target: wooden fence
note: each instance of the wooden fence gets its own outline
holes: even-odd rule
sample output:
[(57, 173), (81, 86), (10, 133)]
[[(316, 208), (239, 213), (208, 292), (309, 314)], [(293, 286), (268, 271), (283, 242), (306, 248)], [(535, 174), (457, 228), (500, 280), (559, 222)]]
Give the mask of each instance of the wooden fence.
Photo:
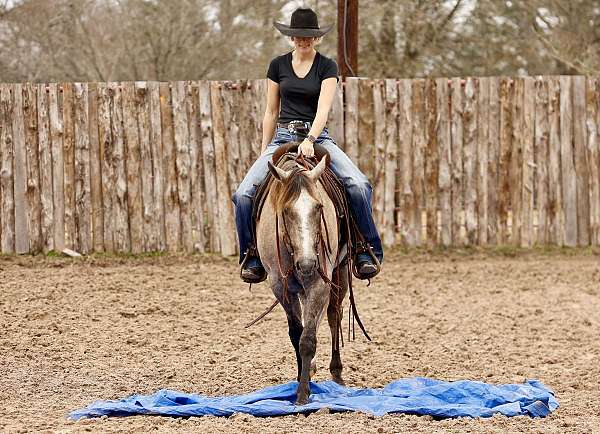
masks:
[[(265, 80), (227, 82), (140, 82), (21, 84), (0, 84), (0, 252), (34, 253), (69, 248), (85, 254), (90, 252), (207, 251), (233, 255), (237, 248), (231, 195), (259, 152), (266, 88)], [(600, 161), (598, 153), (600, 124), (600, 77), (562, 76), (558, 77), (418, 79), (348, 79), (334, 101), (329, 123), (331, 135), (367, 175), (374, 185), (373, 210), (385, 245), (426, 245), (600, 245)]]

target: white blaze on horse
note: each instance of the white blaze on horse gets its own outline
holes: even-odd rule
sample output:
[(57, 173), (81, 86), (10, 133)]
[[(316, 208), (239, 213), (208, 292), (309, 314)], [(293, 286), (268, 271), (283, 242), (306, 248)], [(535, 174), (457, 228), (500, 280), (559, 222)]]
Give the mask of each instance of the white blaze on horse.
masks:
[(332, 337), (332, 352), (330, 371), (334, 381), (343, 384), (339, 342), (341, 329), (342, 303), (348, 288), (348, 265), (339, 265), (345, 254), (338, 255), (338, 219), (335, 206), (326, 191), (320, 179), (326, 167), (326, 159), (324, 155), (319, 163), (310, 170), (291, 159), (274, 166), (269, 163), (269, 169), (274, 178), (256, 225), (256, 241), (261, 260), (267, 272), (271, 289), (287, 315), (290, 339), (296, 353), (298, 372), (297, 404), (307, 404), (310, 393), (309, 386), (312, 365), (316, 352), (317, 340), (316, 336), (319, 325), (326, 311)]

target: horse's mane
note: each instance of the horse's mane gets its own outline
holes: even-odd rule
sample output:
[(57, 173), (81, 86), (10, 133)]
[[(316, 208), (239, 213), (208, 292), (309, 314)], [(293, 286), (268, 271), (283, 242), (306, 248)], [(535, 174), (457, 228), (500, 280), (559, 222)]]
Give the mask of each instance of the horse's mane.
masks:
[(305, 176), (306, 172), (304, 168), (300, 167), (293, 161), (287, 161), (282, 165), (282, 169), (291, 172), (287, 180), (282, 182), (274, 182), (271, 193), (273, 205), (277, 213), (281, 211), (297, 200), (302, 190), (306, 190), (317, 201), (317, 194), (315, 184)]

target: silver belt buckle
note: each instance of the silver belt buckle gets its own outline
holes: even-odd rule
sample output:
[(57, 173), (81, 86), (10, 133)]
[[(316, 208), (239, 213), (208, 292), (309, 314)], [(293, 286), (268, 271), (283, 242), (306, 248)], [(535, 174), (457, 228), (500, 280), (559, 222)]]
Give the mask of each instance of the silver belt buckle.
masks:
[(306, 123), (302, 121), (292, 121), (288, 123), (288, 131), (292, 134), (296, 133), (296, 125), (305, 125)]

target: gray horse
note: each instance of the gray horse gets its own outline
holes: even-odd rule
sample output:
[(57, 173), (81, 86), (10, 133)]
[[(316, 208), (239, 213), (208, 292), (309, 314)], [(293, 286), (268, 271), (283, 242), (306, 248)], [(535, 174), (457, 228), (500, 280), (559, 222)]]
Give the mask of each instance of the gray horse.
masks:
[(311, 170), (304, 169), (295, 161), (283, 162), (279, 167), (269, 164), (269, 168), (276, 181), (272, 183), (256, 226), (257, 246), (263, 264), (268, 274), (270, 286), (275, 296), (286, 312), (290, 338), (296, 354), (299, 384), (296, 405), (307, 404), (310, 393), (309, 386), (310, 377), (315, 369), (314, 360), (317, 342), (316, 335), (321, 320), (326, 309), (332, 337), (332, 356), (330, 364), (330, 371), (334, 381), (343, 385), (339, 340), (341, 331), (342, 303), (348, 288), (347, 267), (335, 263), (338, 256), (338, 232), (336, 211), (333, 203), (325, 191), (319, 179), (326, 165), (326, 156)]

